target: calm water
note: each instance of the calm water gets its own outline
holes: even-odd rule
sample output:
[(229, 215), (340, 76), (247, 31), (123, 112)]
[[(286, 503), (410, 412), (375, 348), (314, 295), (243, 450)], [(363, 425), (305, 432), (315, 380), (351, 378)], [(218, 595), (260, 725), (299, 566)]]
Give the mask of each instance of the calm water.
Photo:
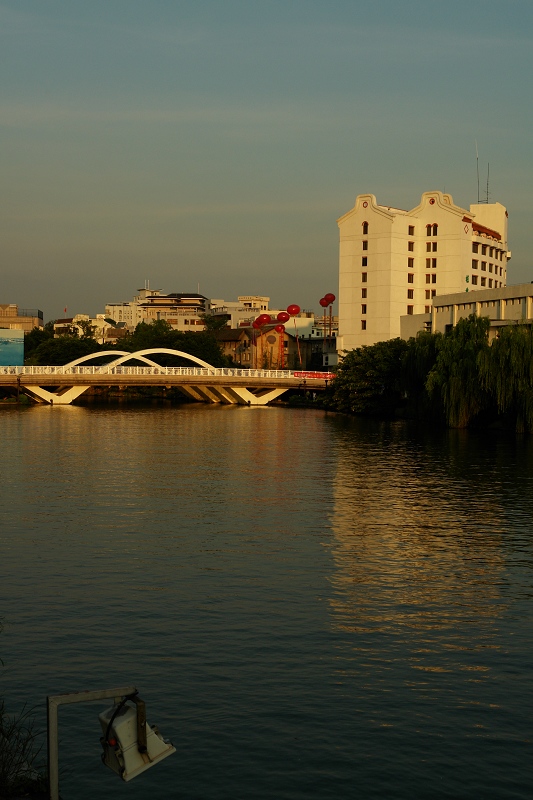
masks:
[(64, 800), (260, 798), (278, 799), (369, 798), (532, 798), (533, 608), (533, 439), (501, 434), (417, 431), (402, 423), (364, 422), (307, 410), (189, 405), (175, 408), (40, 407), (0, 409), (2, 434), (0, 558), (4, 631), (0, 636), (1, 692), (14, 710), (24, 702), (38, 705), (42, 722), (46, 694), (136, 683), (147, 702), (148, 717), (177, 745), (178, 753), (126, 785), (100, 763), (98, 713), (107, 703), (60, 708), (62, 795)]

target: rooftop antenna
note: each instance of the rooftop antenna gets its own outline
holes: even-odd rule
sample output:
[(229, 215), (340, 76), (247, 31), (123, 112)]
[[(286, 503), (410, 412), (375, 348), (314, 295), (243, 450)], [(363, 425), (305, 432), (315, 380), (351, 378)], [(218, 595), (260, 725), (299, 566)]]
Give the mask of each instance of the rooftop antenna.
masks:
[(198, 294), (200, 294), (200, 284), (198, 281)]
[(477, 178), (477, 202), (479, 205), (480, 201), (480, 189), (479, 168), (479, 160), (478, 151), (477, 138), (475, 141), (476, 152), (476, 156)]
[(489, 204), (489, 183), (490, 167), (490, 163), (488, 163), (487, 170), (487, 176), (486, 195), (486, 203)]

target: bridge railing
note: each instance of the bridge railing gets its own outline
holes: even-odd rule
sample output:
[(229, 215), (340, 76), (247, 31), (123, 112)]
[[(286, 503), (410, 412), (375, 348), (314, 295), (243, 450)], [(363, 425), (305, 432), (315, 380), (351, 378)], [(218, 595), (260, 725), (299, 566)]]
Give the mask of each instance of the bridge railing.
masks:
[(69, 375), (116, 375), (149, 376), (153, 375), (202, 376), (257, 378), (294, 378), (294, 372), (287, 370), (268, 370), (229, 368), (174, 367), (126, 366), (93, 365), (89, 366), (75, 366), (66, 368), (62, 366), (0, 366), (0, 375), (26, 376), (55, 375), (62, 377)]

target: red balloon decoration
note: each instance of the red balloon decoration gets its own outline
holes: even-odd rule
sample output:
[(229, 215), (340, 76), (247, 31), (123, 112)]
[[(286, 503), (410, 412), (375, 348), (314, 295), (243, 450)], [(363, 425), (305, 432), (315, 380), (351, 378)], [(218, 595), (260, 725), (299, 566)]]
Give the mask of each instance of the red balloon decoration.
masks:
[(330, 293), (326, 294), (324, 299), (326, 300), (328, 304), (332, 304), (335, 301), (336, 297), (334, 294)]
[(269, 324), (272, 322), (271, 316), (268, 314), (261, 314), (257, 319), (257, 321), (261, 326)]
[(285, 326), (282, 324), (280, 324), (275, 326), (275, 331), (281, 334), (282, 333), (285, 331)]
[(326, 297), (322, 297), (319, 302), (322, 307), (325, 308), (329, 305), (329, 303)]
[(277, 314), (277, 318), (278, 322), (282, 323), (286, 323), (290, 319), (290, 315), (286, 312), (282, 311)]
[(292, 304), (287, 307), (287, 311), (290, 316), (295, 316), (299, 314), (301, 309), (299, 305), (296, 304)]

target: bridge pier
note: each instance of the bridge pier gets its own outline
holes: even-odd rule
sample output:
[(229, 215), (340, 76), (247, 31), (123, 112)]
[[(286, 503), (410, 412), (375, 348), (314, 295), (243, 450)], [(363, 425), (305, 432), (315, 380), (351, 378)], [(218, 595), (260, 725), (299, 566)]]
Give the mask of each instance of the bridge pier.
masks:
[(41, 387), (33, 385), (27, 386), (21, 383), (21, 389), (33, 399), (41, 403), (47, 403), (53, 405), (69, 405), (83, 393), (90, 388), (90, 385), (62, 387), (56, 392), (51, 392)]

